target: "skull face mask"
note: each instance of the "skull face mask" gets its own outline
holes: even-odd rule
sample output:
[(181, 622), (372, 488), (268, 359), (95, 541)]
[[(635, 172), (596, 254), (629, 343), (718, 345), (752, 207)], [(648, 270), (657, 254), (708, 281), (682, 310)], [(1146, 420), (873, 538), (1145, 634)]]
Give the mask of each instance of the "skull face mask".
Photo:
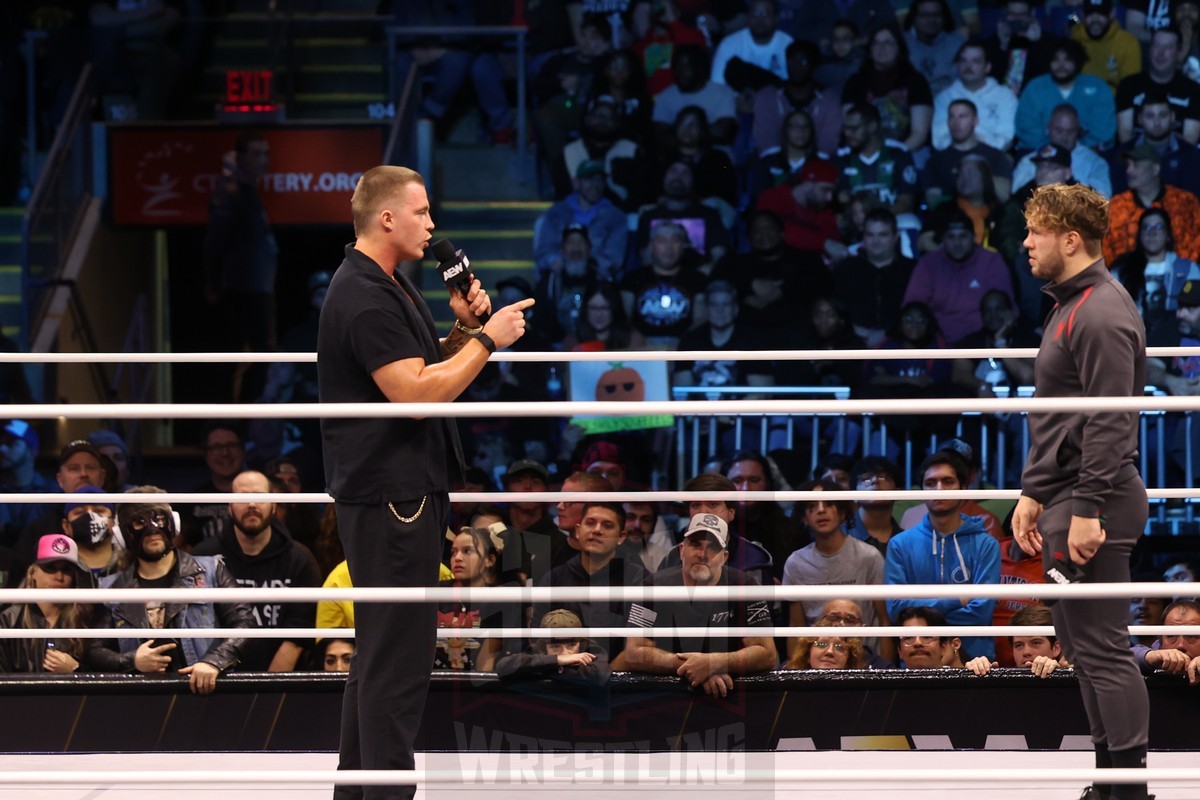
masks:
[(111, 529), (111, 517), (89, 509), (85, 514), (77, 517), (70, 523), (72, 536), (77, 544), (86, 546), (91, 545), (96, 545), (102, 542), (109, 536)]

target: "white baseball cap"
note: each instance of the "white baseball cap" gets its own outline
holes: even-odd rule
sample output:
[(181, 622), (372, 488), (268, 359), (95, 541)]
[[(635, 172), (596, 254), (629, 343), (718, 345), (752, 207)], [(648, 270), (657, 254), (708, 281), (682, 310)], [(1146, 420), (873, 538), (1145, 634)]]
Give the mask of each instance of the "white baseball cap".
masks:
[(693, 516), (685, 533), (685, 538), (698, 533), (706, 533), (716, 539), (722, 548), (727, 548), (729, 537), (728, 526), (725, 520), (712, 513), (700, 513)]

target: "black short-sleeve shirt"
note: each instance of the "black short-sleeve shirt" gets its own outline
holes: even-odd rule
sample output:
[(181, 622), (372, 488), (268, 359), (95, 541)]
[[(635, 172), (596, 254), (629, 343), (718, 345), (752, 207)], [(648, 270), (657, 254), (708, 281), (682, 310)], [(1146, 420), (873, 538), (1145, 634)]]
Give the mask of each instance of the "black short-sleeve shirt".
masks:
[[(397, 271), (397, 284), (376, 262), (348, 244), (344, 260), (332, 278), (321, 312), (318, 336), (318, 394), (322, 403), (388, 403), (370, 373), (386, 364), (403, 359), (422, 358), (427, 365), (441, 361), (440, 343), (430, 311), (416, 288)], [(340, 503), (377, 503), (418, 498), (432, 492), (447, 491), (461, 464), (456, 432), (446, 418), (415, 419), (381, 415), (361, 418), (328, 418), (321, 421), (327, 490)]]
[(1137, 112), (1141, 107), (1148, 92), (1160, 93), (1165, 95), (1175, 114), (1175, 133), (1181, 133), (1184, 121), (1191, 119), (1200, 119), (1200, 86), (1177, 71), (1168, 84), (1155, 83), (1146, 72), (1137, 73), (1120, 80), (1116, 94), (1116, 106), (1118, 113), (1131, 108), (1134, 112), (1134, 132), (1140, 133), (1141, 129), (1137, 122)]
[[(731, 602), (714, 601), (672, 602), (631, 604), (628, 625), (642, 627), (697, 627), (709, 629), (708, 635), (681, 637), (655, 635), (654, 630), (647, 630), (646, 636), (654, 640), (656, 647), (669, 652), (728, 653), (743, 649), (743, 637), (727, 635), (722, 630), (731, 627), (768, 627), (772, 624), (769, 603), (761, 600), (735, 600)], [(683, 586), (682, 565), (659, 570), (651, 578), (650, 584), (654, 586)], [(758, 585), (755, 581), (741, 571), (725, 565), (717, 585), (726, 587)], [(769, 630), (762, 635), (769, 637)]]

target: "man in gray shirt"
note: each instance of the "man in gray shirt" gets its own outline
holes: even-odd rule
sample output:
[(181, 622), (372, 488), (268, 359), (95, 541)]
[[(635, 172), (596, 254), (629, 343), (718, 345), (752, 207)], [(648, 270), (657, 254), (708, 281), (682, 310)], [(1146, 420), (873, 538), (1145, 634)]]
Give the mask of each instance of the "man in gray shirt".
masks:
[[(876, 548), (845, 533), (843, 525), (853, 512), (853, 504), (848, 501), (816, 501), (798, 501), (796, 508), (812, 536), (812, 543), (792, 553), (785, 563), (782, 581), (784, 585), (862, 585), (883, 583), (884, 559)], [(790, 603), (790, 624), (794, 626), (812, 624), (820, 617), (825, 600), (807, 600)], [(863, 625), (889, 625), (884, 601), (879, 600), (871, 602), (860, 601)], [(841, 487), (831, 481), (822, 480), (807, 482), (800, 487), (800, 491), (840, 491)], [(789, 644), (789, 653), (797, 642), (793, 639)]]

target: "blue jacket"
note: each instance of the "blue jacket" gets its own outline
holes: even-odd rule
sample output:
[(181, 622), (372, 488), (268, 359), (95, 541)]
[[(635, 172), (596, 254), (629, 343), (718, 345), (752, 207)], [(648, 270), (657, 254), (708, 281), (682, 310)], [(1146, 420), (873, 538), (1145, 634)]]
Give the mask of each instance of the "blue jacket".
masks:
[[(944, 535), (934, 532), (927, 514), (917, 526), (898, 534), (888, 542), (883, 583), (901, 585), (928, 584), (999, 584), (1001, 562), (998, 542), (987, 532), (979, 518), (961, 515), (962, 525), (953, 533)], [(909, 607), (931, 607), (940, 611), (951, 625), (991, 625), (996, 600), (976, 598), (963, 607), (955, 598), (937, 599), (916, 599), (887, 600), (888, 616), (894, 621), (902, 609)], [(962, 637), (962, 646), (971, 658), (983, 655), (995, 658), (993, 637)]]
[[(1081, 140), (1083, 146), (1107, 148), (1115, 140), (1116, 126), (1116, 110), (1113, 95), (1106, 82), (1095, 76), (1080, 72), (1065, 101), (1077, 110), (1083, 134)], [(1047, 126), (1053, 109), (1065, 100), (1050, 74), (1046, 74), (1029, 81), (1020, 95), (1016, 120), (1017, 147), (1021, 150), (1034, 150), (1048, 142)]]

